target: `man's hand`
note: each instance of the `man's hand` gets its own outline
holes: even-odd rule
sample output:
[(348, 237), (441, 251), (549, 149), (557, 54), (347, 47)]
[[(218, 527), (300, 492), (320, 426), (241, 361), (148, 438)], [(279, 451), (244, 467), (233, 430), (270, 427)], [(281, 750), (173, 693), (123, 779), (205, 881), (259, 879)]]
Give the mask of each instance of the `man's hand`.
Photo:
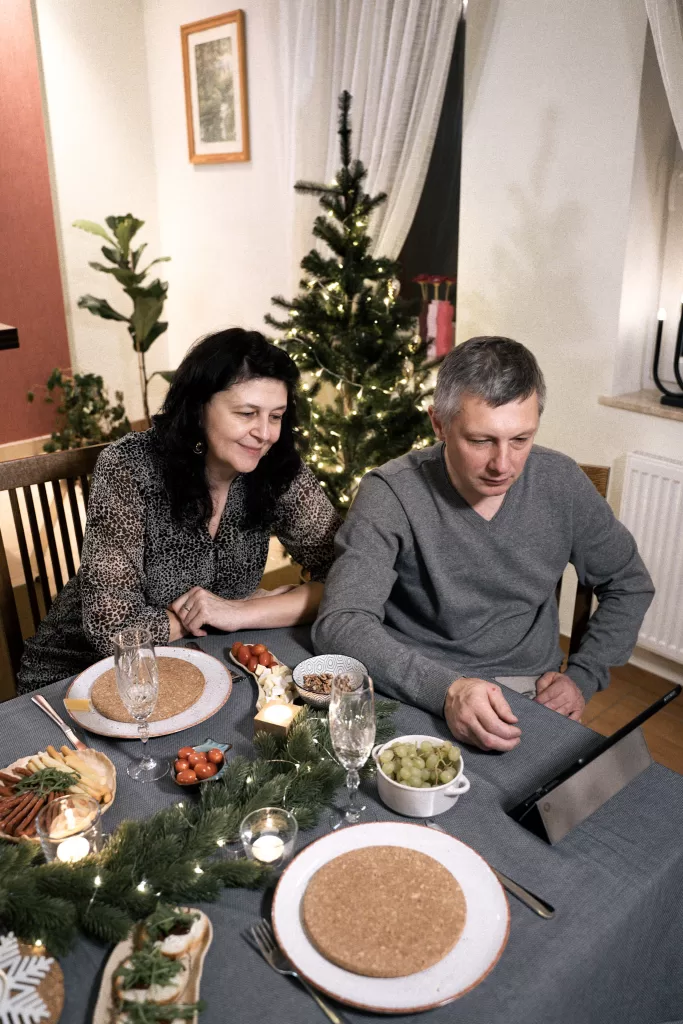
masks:
[(481, 679), (464, 677), (453, 682), (447, 692), (444, 709), (446, 721), (455, 738), (486, 750), (509, 751), (520, 743), (521, 730), (515, 725), (517, 721), (499, 686)]
[(554, 671), (550, 671), (543, 674), (536, 682), (536, 701), (561, 714), (575, 720), (579, 721), (585, 705), (585, 701), (582, 693), (570, 677), (562, 673)]
[(205, 624), (226, 632), (232, 632), (243, 627), (243, 616), (244, 601), (223, 599), (200, 587), (193, 587), (190, 591), (176, 599), (170, 606), (170, 610), (175, 613), (186, 633), (196, 636), (206, 636), (206, 631), (201, 628)]

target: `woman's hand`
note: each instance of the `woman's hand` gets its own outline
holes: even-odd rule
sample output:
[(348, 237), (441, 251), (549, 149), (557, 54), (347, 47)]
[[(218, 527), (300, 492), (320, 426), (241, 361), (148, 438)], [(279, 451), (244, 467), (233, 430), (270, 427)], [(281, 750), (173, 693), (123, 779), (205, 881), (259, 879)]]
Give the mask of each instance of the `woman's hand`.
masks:
[(219, 597), (201, 587), (193, 587), (190, 591), (176, 599), (170, 606), (170, 610), (177, 616), (186, 632), (194, 636), (203, 636), (207, 635), (202, 626), (208, 625), (225, 632), (233, 632), (245, 626), (244, 608), (245, 602), (241, 600), (228, 600)]

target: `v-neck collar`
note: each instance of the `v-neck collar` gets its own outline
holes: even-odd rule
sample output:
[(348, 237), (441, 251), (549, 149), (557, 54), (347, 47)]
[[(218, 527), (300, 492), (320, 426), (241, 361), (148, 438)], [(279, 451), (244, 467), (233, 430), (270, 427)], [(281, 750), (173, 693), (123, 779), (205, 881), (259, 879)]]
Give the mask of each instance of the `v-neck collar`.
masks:
[(234, 513), (234, 508), (237, 502), (243, 504), (244, 492), (244, 487), (243, 474), (238, 474), (231, 483), (221, 515), (215, 535), (212, 538), (206, 522), (204, 525), (206, 535), (212, 545), (216, 545), (220, 541), (228, 520)]
[(489, 520), (476, 511), (462, 495), (452, 481), (448, 469), (445, 457), (445, 442), (441, 442), (440, 463), (446, 487), (458, 498), (458, 509), (472, 521), (477, 523), (484, 527), (492, 527), (499, 522), (505, 509), (509, 504), (509, 495), (514, 487), (514, 483), (505, 493), (501, 505)]

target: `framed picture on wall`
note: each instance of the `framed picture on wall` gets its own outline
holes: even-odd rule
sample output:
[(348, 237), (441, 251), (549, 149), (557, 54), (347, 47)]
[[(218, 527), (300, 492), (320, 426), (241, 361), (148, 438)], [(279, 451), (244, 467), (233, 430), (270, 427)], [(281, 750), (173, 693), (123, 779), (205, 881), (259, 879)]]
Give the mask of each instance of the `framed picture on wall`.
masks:
[(194, 163), (210, 163), (250, 160), (249, 143), (244, 11), (237, 10), (228, 13), (181, 26), (181, 32), (188, 138), (190, 161)]

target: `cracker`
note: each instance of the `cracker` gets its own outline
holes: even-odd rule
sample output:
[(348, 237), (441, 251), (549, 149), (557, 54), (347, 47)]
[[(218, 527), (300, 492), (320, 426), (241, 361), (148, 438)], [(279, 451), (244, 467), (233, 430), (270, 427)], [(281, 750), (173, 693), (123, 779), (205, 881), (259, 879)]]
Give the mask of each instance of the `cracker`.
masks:
[(466, 918), (466, 903), (462, 889), (451, 873), (432, 857), (414, 850), (396, 846), (372, 846), (342, 854), (319, 869), (309, 882), (302, 901), (303, 922), (313, 944), (325, 958), (347, 970), (360, 975), (385, 978), (406, 976), (426, 969), (437, 963), (454, 948), (462, 933)]
[[(194, 665), (182, 659), (167, 657), (157, 657), (159, 677), (159, 693), (157, 705), (148, 722), (163, 721), (188, 709), (201, 697), (205, 686), (204, 674)], [(94, 709), (109, 720), (128, 723), (136, 721), (126, 709), (118, 693), (115, 670), (112, 668), (101, 675), (95, 682), (90, 693), (90, 699)]]

